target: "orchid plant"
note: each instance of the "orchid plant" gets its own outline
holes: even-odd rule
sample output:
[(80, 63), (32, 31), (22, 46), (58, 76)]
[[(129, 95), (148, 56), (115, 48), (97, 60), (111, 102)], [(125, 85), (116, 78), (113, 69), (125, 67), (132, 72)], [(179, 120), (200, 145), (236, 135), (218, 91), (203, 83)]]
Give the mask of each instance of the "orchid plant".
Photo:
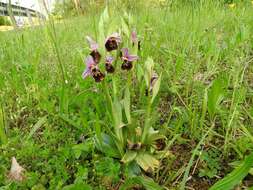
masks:
[[(155, 65), (153, 59), (148, 57), (146, 61), (143, 61), (140, 55), (141, 51), (139, 38), (135, 29), (130, 33), (131, 24), (125, 22), (124, 18), (121, 18), (114, 32), (108, 35), (104, 42), (101, 39), (105, 36), (106, 24), (110, 19), (107, 7), (100, 18), (99, 27), (99, 36), (100, 42), (96, 42), (92, 37), (88, 36), (86, 38), (89, 45), (90, 52), (84, 60), (86, 67), (82, 75), (84, 79), (92, 77), (96, 83), (100, 83), (104, 92), (103, 94), (107, 104), (107, 108), (112, 122), (104, 132), (97, 132), (96, 137), (96, 145), (99, 150), (108, 156), (119, 159), (126, 165), (134, 165), (141, 168), (145, 171), (153, 171), (159, 164), (157, 157), (157, 152), (162, 150), (164, 146), (164, 142), (165, 137), (152, 127), (151, 120), (152, 107), (154, 100), (158, 93), (162, 76), (157, 74), (154, 70)], [(133, 113), (134, 104), (130, 97), (139, 97), (134, 88), (138, 85), (142, 86), (146, 84), (146, 94), (144, 91), (146, 106), (143, 113), (144, 117)]]

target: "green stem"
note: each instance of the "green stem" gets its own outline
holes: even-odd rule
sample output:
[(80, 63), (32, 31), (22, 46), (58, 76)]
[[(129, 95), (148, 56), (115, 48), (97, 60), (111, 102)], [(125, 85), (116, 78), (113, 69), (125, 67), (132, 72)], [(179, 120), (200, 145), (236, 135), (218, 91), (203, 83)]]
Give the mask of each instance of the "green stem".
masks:
[[(113, 103), (112, 98), (109, 92), (109, 88), (105, 80), (104, 82), (103, 80), (102, 84), (103, 90), (105, 93), (107, 108), (109, 109), (110, 117), (113, 118), (112, 120), (114, 120), (113, 116)], [(115, 143), (122, 157), (124, 154), (123, 147), (122, 130), (117, 128), (119, 126), (115, 126), (114, 124), (114, 129), (116, 137), (118, 142)]]
[(150, 123), (151, 117), (150, 119), (151, 111), (152, 104), (151, 99), (151, 97), (149, 97), (147, 106), (146, 110), (146, 114), (145, 119), (143, 132), (142, 137), (142, 143), (145, 143), (146, 141), (147, 135), (150, 128), (151, 127)]
[(108, 108), (110, 113), (112, 113), (112, 105), (113, 107), (112, 103), (112, 99), (108, 89), (108, 87), (105, 80), (104, 82), (103, 80), (102, 85), (104, 93), (105, 91), (107, 106)]

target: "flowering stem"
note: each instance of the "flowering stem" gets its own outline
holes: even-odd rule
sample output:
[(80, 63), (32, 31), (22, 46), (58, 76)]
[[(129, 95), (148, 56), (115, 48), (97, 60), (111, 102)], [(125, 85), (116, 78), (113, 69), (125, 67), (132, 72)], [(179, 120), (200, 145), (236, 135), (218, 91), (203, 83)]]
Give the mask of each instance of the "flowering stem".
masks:
[[(109, 110), (110, 116), (114, 117), (113, 116), (113, 103), (112, 98), (109, 92), (109, 88), (105, 80), (104, 82), (103, 80), (102, 85), (103, 89), (105, 93), (106, 97), (107, 106)], [(122, 130), (117, 128), (119, 126), (115, 126), (114, 124), (114, 130), (117, 137), (118, 142), (115, 143), (121, 155), (122, 157), (123, 155), (123, 145)], [(114, 121), (114, 118), (113, 119)]]
[(146, 110), (146, 113), (144, 127), (142, 137), (142, 143), (145, 143), (148, 132), (150, 128), (150, 119), (151, 121), (150, 117), (152, 105), (151, 99), (149, 96)]
[(108, 87), (105, 81), (103, 81), (102, 84), (103, 90), (105, 93), (106, 97), (106, 101), (108, 105), (107, 106), (111, 114), (112, 108), (112, 99), (108, 89)]

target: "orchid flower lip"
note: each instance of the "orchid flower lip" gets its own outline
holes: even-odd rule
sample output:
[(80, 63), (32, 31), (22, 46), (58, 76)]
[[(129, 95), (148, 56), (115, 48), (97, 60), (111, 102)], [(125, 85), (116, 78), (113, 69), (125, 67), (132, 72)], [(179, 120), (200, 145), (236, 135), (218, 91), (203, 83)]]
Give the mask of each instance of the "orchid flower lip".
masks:
[(105, 64), (105, 68), (108, 73), (112, 73), (116, 70), (115, 69), (112, 64), (114, 60), (114, 58), (110, 55), (106, 57)]

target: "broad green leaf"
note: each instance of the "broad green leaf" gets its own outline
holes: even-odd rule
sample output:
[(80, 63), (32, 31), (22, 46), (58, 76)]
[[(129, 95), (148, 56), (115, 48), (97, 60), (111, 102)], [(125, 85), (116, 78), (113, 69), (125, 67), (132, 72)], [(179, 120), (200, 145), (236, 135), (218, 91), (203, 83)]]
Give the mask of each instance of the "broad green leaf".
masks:
[[(137, 67), (136, 72), (138, 81), (139, 81), (143, 80), (144, 72), (143, 66), (140, 64), (136, 64), (136, 69)], [(146, 79), (145, 80), (146, 82)]]
[(149, 89), (150, 85), (150, 81), (152, 76), (154, 64), (154, 62), (152, 58), (148, 57), (146, 61), (145, 62), (145, 69), (144, 76), (146, 83), (146, 84)]
[(103, 46), (105, 39), (104, 23), (104, 22), (102, 17), (101, 15), (98, 25), (99, 31), (98, 36), (99, 34), (98, 38), (98, 41), (100, 46), (103, 47)]
[(130, 31), (128, 26), (124, 19), (122, 17), (121, 21), (123, 33), (127, 36), (128, 39), (130, 36)]
[(101, 137), (102, 135), (102, 142), (100, 142), (96, 137), (95, 142), (95, 146), (102, 152), (106, 155), (109, 156), (116, 158), (120, 158), (120, 154), (117, 147), (116, 143), (117, 143), (116, 139), (106, 134), (102, 134)]
[(154, 86), (153, 91), (151, 102), (152, 103), (157, 95), (159, 91), (161, 82), (162, 74), (161, 74), (156, 82)]
[(146, 142), (149, 144), (151, 144), (155, 142), (157, 140), (162, 139), (166, 139), (166, 136), (161, 134), (151, 134), (149, 135), (148, 136)]
[(235, 185), (239, 184), (243, 178), (247, 176), (249, 172), (253, 165), (253, 153), (252, 153), (248, 156), (247, 156), (240, 166), (239, 166), (226, 176), (222, 179), (213, 185), (210, 189), (211, 190), (228, 190), (233, 189)]
[(153, 170), (159, 166), (159, 161), (151, 155), (146, 153), (138, 153), (137, 158), (136, 156), (136, 161), (144, 171), (148, 171), (149, 169)]
[(131, 161), (133, 162), (130, 162), (125, 165), (125, 169), (124, 173), (126, 177), (126, 178), (140, 176), (141, 172), (142, 172), (140, 167), (137, 163), (136, 161)]
[(124, 100), (123, 105), (124, 103), (124, 108), (127, 120), (129, 124), (131, 123), (131, 119), (130, 104), (130, 92), (128, 87), (126, 87), (125, 91)]
[(100, 19), (98, 25), (99, 36), (98, 37), (98, 41), (101, 47), (103, 47), (105, 39), (105, 27), (108, 23), (109, 19), (108, 7), (106, 7), (100, 17)]
[(208, 105), (208, 111), (211, 116), (212, 118), (216, 112), (219, 108), (219, 106), (224, 97), (225, 93), (225, 88), (224, 90), (226, 78), (222, 77), (218, 77), (220, 78), (215, 79), (208, 93), (208, 102), (207, 107)]
[(127, 151), (121, 160), (123, 163), (127, 163), (132, 161), (136, 158), (137, 154), (137, 152), (133, 151)]
[(102, 14), (103, 19), (106, 24), (109, 20), (109, 14), (108, 7), (105, 7), (104, 12)]
[(122, 106), (120, 102), (116, 99), (115, 99), (112, 106), (113, 106), (112, 109), (115, 128), (117, 130), (123, 127), (124, 126), (126, 125), (122, 122)]
[(144, 186), (146, 190), (161, 190), (165, 189), (163, 188), (156, 183), (150, 178), (143, 177), (141, 176), (137, 176), (139, 177), (134, 177), (126, 179), (126, 180), (122, 186), (121, 186), (119, 190), (127, 190), (134, 186), (134, 185), (138, 184)]

